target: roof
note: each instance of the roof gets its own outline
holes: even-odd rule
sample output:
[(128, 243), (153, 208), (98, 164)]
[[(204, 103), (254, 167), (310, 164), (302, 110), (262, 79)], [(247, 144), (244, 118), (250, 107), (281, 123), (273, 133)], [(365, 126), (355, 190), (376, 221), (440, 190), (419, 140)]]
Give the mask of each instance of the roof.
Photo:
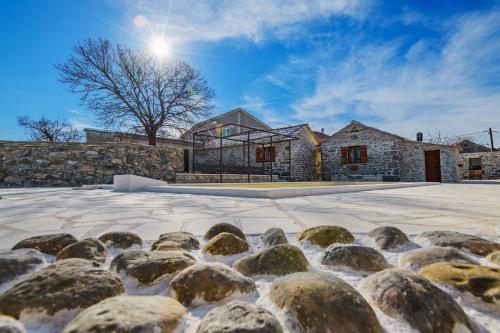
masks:
[(417, 141), (413, 140), (388, 132), (379, 129), (374, 127), (372, 127), (358, 121), (352, 120), (350, 124), (347, 125), (330, 136), (327, 140), (334, 137), (342, 132), (349, 127), (353, 125), (356, 125), (364, 127), (367, 129), (373, 130), (387, 135), (392, 136), (406, 142), (422, 144), (437, 146), (457, 147), (454, 145), (438, 144), (426, 142)]
[[(246, 142), (249, 138), (252, 144), (267, 144), (271, 143), (270, 138), (273, 137), (273, 142), (275, 143), (299, 139), (294, 136), (304, 129), (308, 131), (317, 144), (320, 143), (318, 139), (310, 128), (308, 124), (301, 124), (297, 125), (294, 125), (278, 128), (247, 133), (236, 134), (226, 137), (227, 141), (223, 143), (223, 146), (232, 145), (236, 141)], [(214, 138), (205, 144), (205, 147), (210, 147), (212, 148), (221, 146), (219, 140)]]
[(321, 142), (329, 138), (329, 137), (331, 137), (323, 132), (317, 131), (313, 131), (314, 135), (317, 137), (320, 142)]
[(267, 129), (272, 129), (269, 126), (242, 108), (237, 108), (232, 110), (218, 115), (198, 123), (194, 125), (187, 131), (181, 135), (181, 137), (194, 131), (205, 125), (218, 120), (227, 116), (231, 115), (231, 114), (240, 112), (244, 113), (262, 126)]

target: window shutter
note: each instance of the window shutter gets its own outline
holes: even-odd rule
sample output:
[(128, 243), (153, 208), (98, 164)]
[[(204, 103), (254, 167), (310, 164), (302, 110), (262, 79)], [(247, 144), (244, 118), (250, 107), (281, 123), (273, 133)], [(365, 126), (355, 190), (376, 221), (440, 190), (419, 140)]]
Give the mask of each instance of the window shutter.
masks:
[(276, 161), (276, 148), (277, 147), (273, 146), (271, 148), (271, 161), (274, 162)]
[(261, 147), (257, 147), (256, 150), (256, 162), (262, 162), (263, 156), (262, 158), (262, 154), (263, 152)]
[(362, 145), (360, 150), (361, 150), (360, 156), (361, 162), (362, 163), (366, 163), (368, 162), (367, 155), (367, 147), (366, 145)]
[(342, 147), (342, 164), (348, 164), (348, 147)]

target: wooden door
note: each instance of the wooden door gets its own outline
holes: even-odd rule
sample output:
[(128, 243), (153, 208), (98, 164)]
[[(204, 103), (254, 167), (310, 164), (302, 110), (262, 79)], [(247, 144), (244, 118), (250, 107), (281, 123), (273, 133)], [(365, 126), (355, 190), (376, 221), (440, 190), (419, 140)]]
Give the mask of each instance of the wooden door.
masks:
[(425, 152), (425, 157), (426, 179), (427, 182), (441, 182), (441, 178), (440, 155), (440, 150), (430, 150)]
[(188, 149), (184, 149), (184, 172), (189, 172), (189, 151)]

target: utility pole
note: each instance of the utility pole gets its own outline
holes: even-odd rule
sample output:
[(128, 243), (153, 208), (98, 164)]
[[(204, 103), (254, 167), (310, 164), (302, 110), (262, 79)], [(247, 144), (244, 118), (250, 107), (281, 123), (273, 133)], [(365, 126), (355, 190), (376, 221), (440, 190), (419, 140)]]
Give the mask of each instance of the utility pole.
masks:
[(489, 128), (489, 134), (491, 147), (491, 151), (494, 151), (493, 134), (492, 128)]

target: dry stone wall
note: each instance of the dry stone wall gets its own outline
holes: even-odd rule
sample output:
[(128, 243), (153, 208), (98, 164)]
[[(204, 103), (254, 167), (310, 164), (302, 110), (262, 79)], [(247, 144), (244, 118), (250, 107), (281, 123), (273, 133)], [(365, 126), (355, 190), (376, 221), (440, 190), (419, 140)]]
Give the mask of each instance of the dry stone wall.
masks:
[(171, 182), (175, 181), (175, 173), (183, 171), (183, 153), (181, 149), (158, 147), (136, 144), (104, 143), (99, 144), (65, 143), (15, 142), (9, 142), (1, 141), (0, 146), (0, 186), (77, 186), (85, 184), (97, 184), (112, 183), (114, 174), (131, 174), (163, 180)]

